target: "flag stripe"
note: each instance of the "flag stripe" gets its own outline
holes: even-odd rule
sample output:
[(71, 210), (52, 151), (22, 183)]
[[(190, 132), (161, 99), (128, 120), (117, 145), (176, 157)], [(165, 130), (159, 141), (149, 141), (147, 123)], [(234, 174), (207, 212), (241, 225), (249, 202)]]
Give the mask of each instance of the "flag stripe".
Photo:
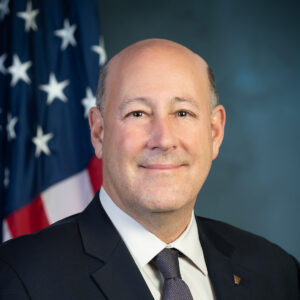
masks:
[(3, 225), (2, 232), (3, 241), (6, 241), (12, 238), (12, 236), (7, 223), (8, 222), (4, 221), (3, 220), (2, 227)]
[(48, 218), (49, 223), (55, 222), (63, 218), (82, 211), (85, 208), (92, 198), (94, 193), (92, 188), (87, 170), (83, 171), (70, 177), (69, 178), (58, 183), (44, 191), (41, 195), (45, 211)]
[(39, 195), (36, 199), (27, 205), (11, 214), (6, 218), (7, 224), (10, 231), (12, 237), (15, 237), (32, 232), (35, 232), (49, 225), (49, 222), (45, 212), (42, 200)]
[(89, 164), (88, 168), (54, 185), (46, 190), (31, 203), (9, 215), (3, 223), (3, 241), (33, 232), (35, 232), (63, 218), (82, 211), (87, 205), (93, 197), (94, 193), (99, 189), (102, 183), (102, 161), (93, 156)]
[(88, 166), (88, 170), (90, 178), (91, 184), (93, 188), (94, 194), (98, 190), (102, 183), (102, 161), (95, 157), (93, 157), (90, 162)]

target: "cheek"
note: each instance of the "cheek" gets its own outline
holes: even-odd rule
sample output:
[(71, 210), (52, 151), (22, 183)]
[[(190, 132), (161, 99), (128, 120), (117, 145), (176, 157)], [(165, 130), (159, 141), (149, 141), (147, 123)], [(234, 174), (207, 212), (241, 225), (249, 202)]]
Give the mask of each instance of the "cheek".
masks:
[[(135, 157), (142, 148), (144, 148), (146, 135), (144, 130), (140, 127), (134, 126), (128, 126), (120, 125), (122, 126), (117, 126), (114, 131), (115, 133), (112, 137), (111, 141), (114, 145), (116, 153), (118, 154), (117, 157), (124, 156), (124, 158), (129, 157)], [(119, 154), (122, 153), (122, 155)]]
[(194, 157), (198, 159), (204, 156), (207, 158), (207, 154), (212, 152), (212, 141), (210, 127), (206, 123), (204, 124), (198, 123), (200, 124), (194, 124), (188, 127), (182, 126), (179, 133), (180, 138), (182, 147)]

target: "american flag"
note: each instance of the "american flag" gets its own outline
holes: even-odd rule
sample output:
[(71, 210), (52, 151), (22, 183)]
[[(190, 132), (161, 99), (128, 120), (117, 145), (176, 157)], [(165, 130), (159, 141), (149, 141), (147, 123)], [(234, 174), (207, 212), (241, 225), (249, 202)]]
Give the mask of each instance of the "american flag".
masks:
[(100, 31), (97, 0), (84, 1), (80, 0), (0, 0), (0, 173), (0, 189), (1, 205), (0, 210), (3, 227), (3, 240), (38, 230), (62, 218), (80, 211), (86, 206), (101, 183), (101, 161), (95, 158), (89, 137), (88, 114), (89, 108), (95, 104), (95, 95), (99, 70), (106, 60), (104, 44)]

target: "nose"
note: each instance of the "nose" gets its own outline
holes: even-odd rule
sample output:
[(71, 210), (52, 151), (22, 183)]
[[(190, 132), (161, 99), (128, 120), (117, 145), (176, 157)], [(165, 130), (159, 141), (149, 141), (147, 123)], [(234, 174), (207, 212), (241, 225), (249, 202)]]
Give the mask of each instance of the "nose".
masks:
[(159, 149), (163, 151), (166, 151), (172, 149), (177, 149), (176, 129), (172, 123), (171, 119), (167, 117), (164, 118), (160, 117), (156, 117), (152, 120), (150, 128), (150, 133), (147, 145), (149, 149)]

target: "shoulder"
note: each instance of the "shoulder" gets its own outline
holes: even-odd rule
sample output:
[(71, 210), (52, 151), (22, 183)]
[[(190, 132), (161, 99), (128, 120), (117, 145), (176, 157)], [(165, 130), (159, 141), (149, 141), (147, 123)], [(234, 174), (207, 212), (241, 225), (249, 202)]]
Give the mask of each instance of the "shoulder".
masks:
[(278, 271), (286, 273), (290, 271), (299, 272), (299, 264), (294, 257), (289, 254), (279, 246), (262, 237), (223, 222), (201, 217), (196, 217), (199, 228), (203, 230), (205, 235), (216, 245), (220, 245), (220, 240), (222, 240), (223, 244), (230, 245), (234, 261), (239, 264), (245, 266), (249, 269), (261, 269)]
[(220, 236), (228, 242), (234, 246), (240, 249), (244, 249), (249, 251), (262, 249), (267, 251), (268, 249), (281, 252), (285, 252), (279, 247), (273, 243), (264, 238), (260, 236), (241, 229), (227, 223), (207, 218), (199, 217), (195, 217), (199, 225), (204, 229), (205, 233), (213, 238)]
[[(43, 299), (51, 299), (46, 297), (43, 290), (50, 285), (54, 288), (50, 291), (45, 292), (47, 294), (55, 293), (59, 290), (66, 292), (72, 286), (84, 281), (83, 277), (86, 277), (86, 267), (92, 260), (92, 258), (87, 258), (84, 254), (77, 218), (77, 215), (73, 217), (60, 221), (36, 233), (22, 236), (8, 241), (0, 246), (0, 298), (4, 295), (11, 293), (13, 296), (6, 299), (16, 299), (16, 293), (26, 294), (29, 290), (32, 295), (43, 295), (36, 298)], [(64, 288), (60, 287), (60, 282), (65, 282)], [(7, 287), (6, 282), (11, 284)], [(24, 297), (19, 299), (25, 299), (25, 295)]]
[(0, 247), (0, 259), (8, 264), (15, 264), (22, 261), (22, 262), (27, 261), (31, 263), (38, 260), (43, 259), (47, 260), (48, 253), (63, 253), (65, 246), (79, 243), (79, 232), (77, 220), (78, 215), (74, 215), (58, 222), (36, 233), (25, 235), (10, 240), (4, 243)]
[[(99, 292), (90, 277), (94, 270), (99, 269), (103, 264), (102, 260), (87, 253), (84, 248), (81, 222), (84, 212), (64, 219), (36, 233), (22, 236), (8, 241), (0, 246), (0, 299), (25, 299), (29, 298), (40, 299), (70, 299), (75, 296), (76, 299), (84, 299), (84, 294), (89, 299), (94, 299)], [(89, 219), (90, 222), (94, 221)]]

